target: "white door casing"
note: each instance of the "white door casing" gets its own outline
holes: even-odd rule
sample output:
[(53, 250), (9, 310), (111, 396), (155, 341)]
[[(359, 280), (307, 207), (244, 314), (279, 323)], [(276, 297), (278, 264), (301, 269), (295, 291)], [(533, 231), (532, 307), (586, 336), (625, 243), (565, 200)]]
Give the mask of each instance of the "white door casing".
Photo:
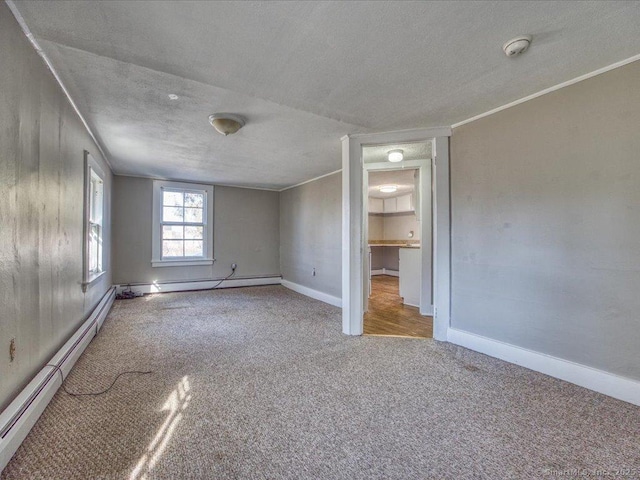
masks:
[(364, 281), (367, 277), (364, 269), (367, 264), (368, 242), (366, 235), (365, 201), (367, 196), (364, 190), (365, 181), (362, 146), (406, 143), (433, 142), (432, 187), (422, 186), (421, 197), (432, 194), (433, 228), (434, 335), (435, 340), (446, 340), (450, 317), (450, 250), (449, 173), (449, 138), (452, 132), (448, 126), (441, 128), (408, 130), (382, 133), (348, 135), (342, 138), (342, 157), (343, 161), (342, 178), (343, 197), (342, 234), (342, 287), (343, 333), (351, 335), (362, 335), (366, 288)]

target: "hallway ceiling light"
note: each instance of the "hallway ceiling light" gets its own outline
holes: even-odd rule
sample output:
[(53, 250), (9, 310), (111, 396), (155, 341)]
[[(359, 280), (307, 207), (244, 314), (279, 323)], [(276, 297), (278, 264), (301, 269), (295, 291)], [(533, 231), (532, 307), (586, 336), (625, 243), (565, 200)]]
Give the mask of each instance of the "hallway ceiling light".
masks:
[(383, 193), (393, 193), (397, 191), (397, 186), (395, 185), (383, 185), (379, 187), (379, 191)]
[(246, 122), (244, 118), (236, 114), (224, 113), (217, 113), (209, 116), (209, 121), (214, 128), (221, 134), (225, 136), (236, 133), (241, 128), (245, 125)]
[(395, 150), (392, 150), (388, 152), (388, 160), (391, 162), (399, 162), (403, 160), (403, 150), (399, 149)]

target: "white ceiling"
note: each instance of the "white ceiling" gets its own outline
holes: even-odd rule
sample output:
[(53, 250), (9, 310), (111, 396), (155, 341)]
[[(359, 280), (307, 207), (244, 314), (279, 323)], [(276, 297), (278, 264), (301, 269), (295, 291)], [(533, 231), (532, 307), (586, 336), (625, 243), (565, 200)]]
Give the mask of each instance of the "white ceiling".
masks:
[[(107, 153), (116, 173), (130, 174), (273, 188), (284, 187), (340, 168), (340, 136), (351, 133), (449, 125), (640, 53), (640, 1), (577, 2), (509, 1), (453, 2), (282, 2), (60, 1), (38, 2), (15, 0), (18, 9), (45, 51)], [(224, 110), (247, 116), (248, 123), (238, 134), (223, 139), (207, 124), (207, 115)], [(532, 48), (519, 58), (508, 59), (500, 49), (505, 41), (519, 34), (533, 34)], [(169, 92), (181, 96), (177, 102), (168, 101)]]
[[(389, 198), (413, 192), (415, 188), (415, 183), (414, 176), (417, 171), (416, 169), (402, 169), (404, 170), (380, 171), (373, 171), (369, 173), (368, 184), (369, 182), (368, 196), (375, 198)], [(399, 188), (393, 193), (384, 193), (379, 191), (380, 185), (395, 185)]]

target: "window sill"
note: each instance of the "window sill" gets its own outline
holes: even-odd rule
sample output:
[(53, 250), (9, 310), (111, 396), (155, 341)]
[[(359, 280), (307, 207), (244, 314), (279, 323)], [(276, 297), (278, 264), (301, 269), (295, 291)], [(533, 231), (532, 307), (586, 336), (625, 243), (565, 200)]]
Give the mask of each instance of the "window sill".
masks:
[(180, 260), (152, 260), (152, 267), (168, 267), (191, 266), (203, 266), (212, 265), (215, 261), (212, 259), (196, 259), (190, 260), (182, 259)]
[(92, 274), (87, 278), (85, 280), (81, 285), (82, 287), (82, 291), (86, 293), (87, 289), (94, 285), (106, 272), (107, 271), (103, 271), (97, 274)]

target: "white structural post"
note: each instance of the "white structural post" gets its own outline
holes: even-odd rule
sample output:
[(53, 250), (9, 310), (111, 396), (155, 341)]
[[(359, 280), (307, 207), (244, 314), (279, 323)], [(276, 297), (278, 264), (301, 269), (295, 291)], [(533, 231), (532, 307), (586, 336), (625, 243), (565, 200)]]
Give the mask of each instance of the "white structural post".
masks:
[(362, 175), (361, 150), (360, 143), (350, 136), (344, 136), (342, 140), (343, 170), (343, 180), (342, 185), (343, 191), (342, 256), (342, 287), (343, 333), (350, 335), (361, 335), (363, 330), (362, 321), (362, 281), (362, 208)]
[(451, 307), (451, 236), (450, 213), (450, 174), (449, 151), (449, 137), (435, 137), (434, 186), (434, 268), (434, 340), (446, 341), (450, 323)]

